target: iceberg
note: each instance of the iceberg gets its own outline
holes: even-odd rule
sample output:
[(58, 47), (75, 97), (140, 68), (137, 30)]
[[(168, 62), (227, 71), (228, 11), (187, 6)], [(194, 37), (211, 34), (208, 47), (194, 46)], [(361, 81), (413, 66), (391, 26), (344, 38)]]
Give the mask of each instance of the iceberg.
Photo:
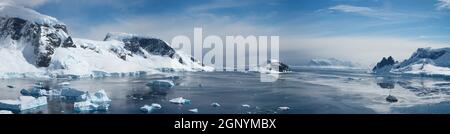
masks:
[(282, 111), (286, 111), (290, 110), (290, 107), (278, 107), (278, 110)]
[(59, 86), (69, 86), (70, 84), (70, 82), (61, 82), (63, 83), (58, 83)]
[(47, 105), (47, 97), (44, 96), (36, 98), (29, 96), (21, 96), (16, 100), (0, 100), (0, 109), (3, 109), (15, 111), (22, 111), (35, 108), (42, 106)]
[(195, 109), (189, 109), (189, 111), (194, 113), (198, 113), (198, 108), (193, 108)]
[(39, 88), (36, 86), (30, 89), (23, 89), (19, 92), (23, 95), (26, 96), (32, 96), (36, 97), (43, 96), (57, 96), (64, 97), (67, 99), (71, 99), (79, 101), (83, 101), (86, 100), (87, 96), (87, 92), (78, 90), (73, 88), (66, 87), (59, 89), (52, 89), (48, 91), (44, 89), (40, 88)]
[(211, 104), (211, 106), (215, 107), (219, 107), (222, 106), (218, 103), (215, 102)]
[(66, 97), (68, 99), (75, 99), (73, 100), (83, 101), (87, 99), (87, 94), (89, 93), (85, 91), (81, 91), (73, 88), (61, 88), (63, 89), (51, 90), (53, 91), (53, 95), (58, 96), (58, 95), (62, 97)]
[(0, 110), (0, 114), (14, 114), (10, 111), (4, 110)]
[(92, 95), (87, 94), (87, 98), (85, 101), (77, 102), (74, 103), (74, 110), (78, 112), (87, 111), (106, 111), (109, 109), (111, 101), (111, 99), (109, 99), (105, 91), (104, 90), (100, 90), (98, 91)]
[(244, 105), (240, 105), (245, 108), (250, 108), (250, 105), (246, 104), (242, 104)]
[(175, 86), (174, 82), (170, 80), (156, 80), (152, 81), (146, 84), (148, 86), (152, 88), (153, 89), (169, 89)]
[(107, 95), (105, 91), (105, 90), (102, 89), (100, 90), (95, 93), (94, 94), (94, 95), (89, 96), (89, 100), (91, 100), (91, 102), (98, 104), (110, 103), (111, 101), (111, 100)]
[(147, 112), (148, 113), (153, 111), (155, 109), (161, 109), (162, 107), (160, 104), (154, 103), (153, 104), (149, 106), (150, 105), (145, 105), (139, 109), (142, 110), (140, 111)]
[(175, 98), (168, 101), (175, 104), (189, 104), (192, 102), (190, 100), (186, 99), (185, 99), (182, 97), (177, 97), (179, 98)]
[(152, 103), (152, 105), (151, 106), (157, 109), (161, 109), (163, 107), (161, 105), (156, 103)]
[(45, 96), (49, 94), (49, 92), (44, 89), (36, 88), (34, 87), (30, 89), (23, 89), (19, 92), (23, 95), (26, 96)]
[(78, 112), (87, 111), (94, 111), (99, 110), (99, 105), (93, 103), (89, 101), (84, 101), (82, 102), (75, 102), (74, 105), (74, 110)]

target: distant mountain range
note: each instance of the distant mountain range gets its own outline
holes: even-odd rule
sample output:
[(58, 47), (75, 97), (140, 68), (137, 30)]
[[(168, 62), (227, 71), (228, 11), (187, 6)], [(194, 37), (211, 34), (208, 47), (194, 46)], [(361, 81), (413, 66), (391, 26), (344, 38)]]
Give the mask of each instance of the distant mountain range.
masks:
[(361, 65), (347, 61), (339, 60), (335, 58), (329, 58), (327, 59), (312, 59), (305, 65), (309, 66), (324, 67), (358, 67)]
[(379, 74), (382, 73), (405, 74), (431, 75), (441, 75), (450, 76), (450, 48), (442, 48), (438, 49), (426, 48), (419, 48), (410, 58), (401, 62), (396, 62), (392, 57), (388, 58), (384, 58), (374, 67), (372, 71)]

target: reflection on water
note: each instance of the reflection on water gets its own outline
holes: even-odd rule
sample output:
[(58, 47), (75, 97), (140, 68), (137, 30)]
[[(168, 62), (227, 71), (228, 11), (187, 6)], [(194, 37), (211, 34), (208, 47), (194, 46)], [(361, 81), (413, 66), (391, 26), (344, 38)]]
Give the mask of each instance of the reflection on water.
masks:
[(381, 88), (388, 89), (394, 89), (395, 87), (395, 83), (393, 82), (380, 82), (382, 83), (377, 83)]

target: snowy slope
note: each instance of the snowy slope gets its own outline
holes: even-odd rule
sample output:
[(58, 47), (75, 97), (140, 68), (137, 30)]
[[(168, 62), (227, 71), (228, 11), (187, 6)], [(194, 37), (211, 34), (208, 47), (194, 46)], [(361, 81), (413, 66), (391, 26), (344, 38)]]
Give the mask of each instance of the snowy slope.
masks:
[[(214, 69), (210, 67), (203, 67), (197, 63), (189, 62), (194, 65), (182, 64), (178, 62), (178, 59), (156, 55), (147, 54), (146, 57), (138, 55), (132, 55), (133, 53), (125, 49), (125, 45), (123, 42), (115, 40), (105, 41), (97, 41), (82, 39), (74, 39), (74, 43), (76, 44), (77, 48), (60, 48), (56, 49), (52, 62), (48, 69), (52, 74), (65, 75), (76, 75), (93, 77), (99, 73), (133, 73), (143, 71), (150, 72), (168, 68), (177, 71), (211, 71)], [(124, 54), (128, 56), (125, 59), (121, 58)]]
[(402, 62), (398, 63), (395, 64), (390, 67), (386, 68), (382, 68), (385, 70), (375, 70), (374, 68), (374, 72), (385, 72), (397, 74), (405, 74), (428, 75), (439, 75), (450, 76), (450, 48), (442, 48), (438, 49), (426, 48), (419, 48), (410, 58)]
[(64, 77), (68, 76), (73, 77), (101, 77), (115, 75), (131, 75), (143, 73), (156, 73), (162, 71), (213, 71), (214, 68), (199, 63), (190, 56), (175, 50), (165, 41), (155, 38), (123, 33), (111, 33), (107, 35), (104, 41), (97, 41), (82, 39), (72, 39), (65, 25), (56, 19), (39, 13), (30, 9), (14, 6), (7, 4), (0, 4), (0, 78), (23, 77)]

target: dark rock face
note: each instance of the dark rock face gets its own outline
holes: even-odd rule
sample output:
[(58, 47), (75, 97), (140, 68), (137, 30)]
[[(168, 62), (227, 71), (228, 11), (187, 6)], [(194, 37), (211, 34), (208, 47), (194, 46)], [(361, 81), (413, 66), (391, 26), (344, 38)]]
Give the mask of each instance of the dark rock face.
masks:
[[(173, 59), (178, 59), (178, 63), (185, 64), (185, 61), (177, 54), (175, 50), (171, 47), (167, 43), (160, 39), (130, 35), (119, 35), (109, 34), (105, 37), (104, 41), (111, 40), (118, 40), (124, 43), (124, 48), (132, 53), (130, 53), (125, 54), (115, 50), (112, 51), (118, 54), (119, 58), (126, 60), (126, 56), (140, 55), (144, 57), (145, 58), (147, 58), (146, 53), (154, 55), (163, 56), (167, 56)], [(116, 36), (120, 39), (115, 39), (117, 38), (114, 36)], [(121, 37), (124, 36), (126, 37)]]
[(386, 96), (386, 101), (391, 103), (398, 102), (398, 99), (394, 96), (390, 95), (389, 94), (387, 98)]
[(394, 89), (395, 87), (395, 83), (393, 82), (381, 82), (376, 84), (378, 85), (382, 88), (387, 89)]
[(416, 58), (425, 58), (434, 60), (440, 57), (446, 53), (446, 51), (444, 50), (429, 51), (429, 49), (423, 48), (419, 48), (416, 53), (411, 57)]
[(289, 66), (281, 62), (277, 61), (269, 61), (270, 65), (270, 68), (271, 70), (274, 69), (276, 70), (277, 67), (279, 69), (276, 71), (281, 72), (286, 72), (290, 71), (290, 70)]
[(397, 63), (396, 62), (390, 55), (388, 58), (383, 57), (383, 59), (378, 63), (377, 64), (372, 70), (375, 71), (384, 67), (387, 66), (391, 65), (392, 66)]
[[(124, 38), (120, 40), (125, 44), (124, 48), (130, 51), (134, 54), (143, 55), (147, 52), (148, 53), (150, 54), (164, 56), (168, 56), (172, 58), (175, 54), (176, 53), (174, 49), (172, 48), (162, 40), (153, 38), (135, 37), (130, 37), (128, 38)], [(112, 36), (111, 35), (107, 35), (105, 39), (106, 40), (110, 40), (108, 39)], [(143, 51), (144, 49), (146, 52)]]
[(32, 46), (34, 54), (34, 60), (29, 60), (35, 63), (30, 63), (40, 67), (48, 67), (51, 61), (51, 57), (54, 53), (54, 50), (58, 47), (75, 47), (71, 37), (68, 35), (67, 30), (65, 25), (59, 24), (55, 24), (51, 25), (47, 24), (40, 24), (32, 22), (19, 18), (10, 18), (0, 17), (0, 39), (4, 39), (9, 37), (13, 40), (18, 41), (23, 41), (27, 42)]

